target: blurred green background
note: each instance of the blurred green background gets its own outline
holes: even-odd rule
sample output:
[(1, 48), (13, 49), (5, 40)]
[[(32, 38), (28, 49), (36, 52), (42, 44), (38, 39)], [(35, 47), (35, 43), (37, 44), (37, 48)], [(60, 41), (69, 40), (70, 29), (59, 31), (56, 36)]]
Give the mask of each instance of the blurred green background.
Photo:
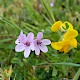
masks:
[[(80, 0), (0, 0), (0, 80), (79, 80), (80, 71), (79, 67), (80, 69)], [(75, 49), (71, 49), (69, 53), (68, 54), (60, 53), (49, 46), (48, 47), (49, 51), (46, 54), (42, 53), (42, 54), (38, 56), (37, 57), (33, 51), (28, 59), (26, 59), (24, 58), (23, 53), (24, 52), (20, 53), (15, 52), (15, 41), (20, 33), (21, 29), (26, 35), (30, 32), (32, 32), (35, 34), (35, 38), (37, 33), (37, 32), (41, 31), (44, 32), (44, 38), (47, 38), (51, 40), (52, 41), (58, 41), (60, 38), (61, 37), (60, 32), (55, 33), (51, 32), (50, 28), (54, 22), (58, 21), (58, 20), (71, 22), (74, 27), (74, 29), (78, 30), (79, 34), (77, 38), (78, 42), (78, 47)], [(12, 73), (9, 77), (8, 72), (9, 74), (9, 69), (12, 69)], [(5, 69), (7, 69), (8, 70), (6, 73)]]

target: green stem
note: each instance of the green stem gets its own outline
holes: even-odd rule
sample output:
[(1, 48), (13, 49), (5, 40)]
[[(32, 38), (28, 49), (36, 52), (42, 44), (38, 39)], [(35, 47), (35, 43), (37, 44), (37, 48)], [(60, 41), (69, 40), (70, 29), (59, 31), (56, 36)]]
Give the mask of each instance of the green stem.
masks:
[(78, 79), (80, 75), (80, 68), (79, 68), (73, 79), (74, 80), (78, 80)]
[(67, 3), (66, 8), (68, 11), (69, 13), (69, 0), (66, 0), (66, 5)]

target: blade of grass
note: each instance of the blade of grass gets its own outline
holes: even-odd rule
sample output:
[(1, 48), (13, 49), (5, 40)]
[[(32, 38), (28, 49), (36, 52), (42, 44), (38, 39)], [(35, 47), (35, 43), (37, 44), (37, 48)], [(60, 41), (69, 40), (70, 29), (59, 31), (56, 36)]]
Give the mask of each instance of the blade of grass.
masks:
[(12, 38), (10, 38), (6, 39), (0, 40), (0, 44), (1, 43), (7, 42), (12, 40)]
[(18, 26), (7, 19), (5, 18), (0, 16), (1, 19), (0, 20), (1, 20), (6, 23), (10, 25), (11, 27), (16, 28), (19, 30), (23, 30)]
[(43, 62), (45, 63), (36, 64), (39, 65), (62, 65), (69, 66), (80, 67), (80, 64), (72, 63), (63, 62), (59, 63), (49, 63)]
[(42, 15), (48, 23), (52, 26), (52, 24), (46, 16), (42, 13), (41, 12)]
[(47, 4), (46, 0), (41, 0), (41, 2), (46, 10), (46, 12), (50, 18), (51, 19), (53, 20), (51, 20), (53, 24), (54, 21), (55, 23), (55, 19), (52, 11), (49, 5), (50, 4)]
[(38, 28), (28, 23), (26, 23), (22, 22), (22, 23), (24, 26), (28, 26), (34, 30), (36, 30), (37, 32)]
[(78, 79), (80, 75), (80, 68), (79, 68), (73, 79), (74, 80), (78, 80)]
[(80, 67), (80, 64), (70, 63), (63, 62), (61, 63), (52, 63), (55, 65), (62, 65), (69, 66)]
[(33, 7), (31, 2), (29, 1), (31, 0), (25, 0), (26, 8), (29, 8), (30, 14), (32, 13), (33, 15), (34, 18), (35, 16), (35, 21), (37, 21), (38, 25), (41, 24), (41, 21), (39, 17), (40, 17), (40, 16), (37, 11), (35, 11)]

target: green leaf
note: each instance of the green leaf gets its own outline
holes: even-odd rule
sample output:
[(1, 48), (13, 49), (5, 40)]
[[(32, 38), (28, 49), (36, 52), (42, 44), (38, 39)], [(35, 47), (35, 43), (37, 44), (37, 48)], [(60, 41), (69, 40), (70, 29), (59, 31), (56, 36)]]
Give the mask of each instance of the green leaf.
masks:
[(56, 76), (57, 75), (57, 71), (55, 67), (53, 69), (52, 76)]
[(18, 58), (13, 58), (11, 61), (11, 63), (20, 65), (22, 67), (23, 66), (23, 62)]

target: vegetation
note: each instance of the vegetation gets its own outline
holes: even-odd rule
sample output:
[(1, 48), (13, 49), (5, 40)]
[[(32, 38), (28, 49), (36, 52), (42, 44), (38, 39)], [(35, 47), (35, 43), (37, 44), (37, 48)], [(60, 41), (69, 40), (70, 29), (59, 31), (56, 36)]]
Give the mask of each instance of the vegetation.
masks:
[[(0, 80), (79, 80), (80, 76), (80, 0), (0, 0)], [(21, 29), (26, 35), (30, 32), (33, 32), (35, 37), (36, 37), (37, 33), (39, 32), (43, 32), (44, 38), (47, 39), (51, 40), (51, 42), (56, 41), (54, 42), (59, 41), (62, 35), (61, 31), (56, 32), (52, 32), (51, 29), (52, 25), (57, 21), (59, 21), (59, 20), (63, 22), (67, 21), (71, 23), (73, 25), (74, 29), (78, 31), (78, 35), (76, 38), (78, 42), (77, 48), (71, 48), (69, 52), (68, 53), (60, 52), (52, 48), (51, 45), (47, 46), (48, 48), (48, 52), (46, 53), (41, 52), (40, 55), (35, 55), (35, 52), (31, 52), (30, 56), (28, 58), (24, 58), (24, 52), (16, 52), (15, 49), (15, 45), (16, 47), (15, 41), (18, 37), (20, 33)]]

